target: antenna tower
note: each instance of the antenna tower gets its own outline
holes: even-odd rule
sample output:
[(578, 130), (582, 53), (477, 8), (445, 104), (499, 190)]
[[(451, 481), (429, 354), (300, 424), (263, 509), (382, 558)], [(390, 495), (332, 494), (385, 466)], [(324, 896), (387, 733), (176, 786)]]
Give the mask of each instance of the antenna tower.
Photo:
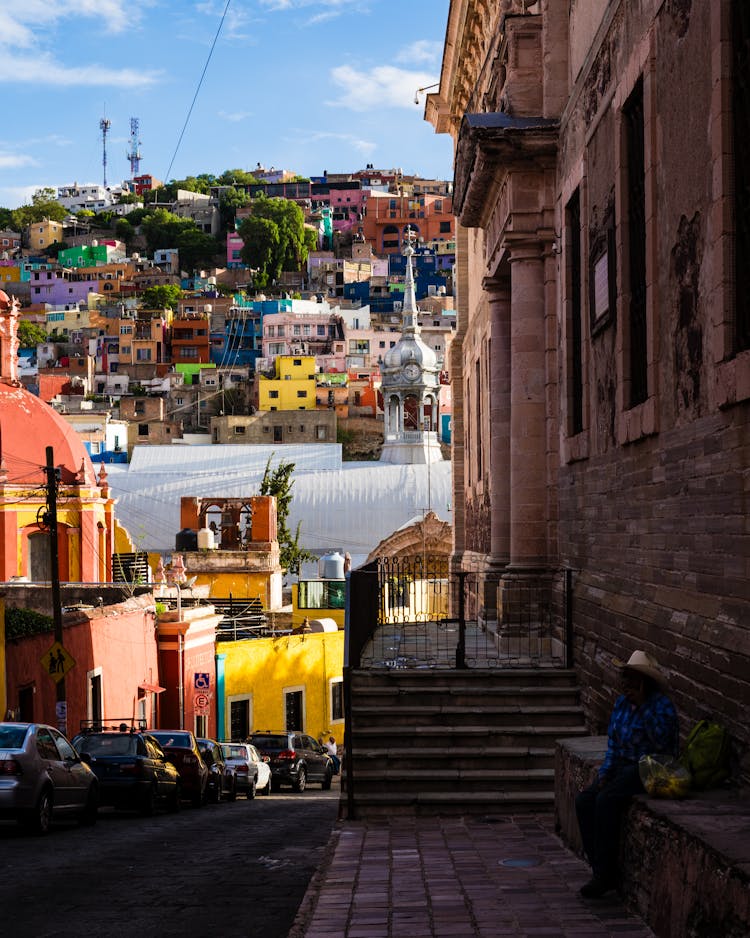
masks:
[(130, 167), (131, 179), (133, 179), (139, 174), (141, 157), (139, 134), (139, 118), (135, 117), (131, 117), (130, 122), (130, 149), (126, 156), (130, 163)]
[(107, 134), (111, 126), (111, 121), (104, 116), (99, 122), (99, 126), (102, 133), (103, 156), (102, 160), (103, 170), (103, 186), (107, 188), (107, 146)]

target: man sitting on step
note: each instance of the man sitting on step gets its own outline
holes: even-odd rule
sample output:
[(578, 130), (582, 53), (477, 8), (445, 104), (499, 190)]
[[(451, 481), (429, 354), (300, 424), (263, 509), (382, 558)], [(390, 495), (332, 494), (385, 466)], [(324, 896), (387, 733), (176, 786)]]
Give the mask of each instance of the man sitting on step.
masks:
[(666, 680), (655, 659), (643, 651), (634, 651), (627, 663), (615, 662), (620, 669), (623, 693), (616, 700), (609, 723), (607, 751), (594, 783), (576, 797), (575, 807), (585, 853), (592, 867), (593, 877), (579, 891), (584, 898), (599, 898), (617, 887), (620, 825), (622, 817), (633, 795), (644, 792), (639, 773), (638, 763), (641, 756), (648, 754), (664, 754), (677, 755), (679, 736), (678, 718), (673, 703), (663, 691)]

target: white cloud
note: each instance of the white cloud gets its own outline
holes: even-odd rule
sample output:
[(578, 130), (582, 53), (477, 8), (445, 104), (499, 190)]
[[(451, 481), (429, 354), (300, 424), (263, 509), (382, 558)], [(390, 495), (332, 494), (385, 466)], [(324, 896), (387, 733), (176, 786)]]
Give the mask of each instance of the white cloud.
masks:
[(0, 169), (13, 169), (25, 166), (37, 165), (35, 160), (31, 157), (27, 155), (0, 151)]
[(238, 123), (252, 117), (252, 112), (228, 112), (221, 110), (217, 112), (217, 116), (221, 119), (234, 123)]
[(393, 107), (414, 108), (414, 99), (417, 89), (433, 84), (436, 79), (433, 73), (411, 71), (392, 66), (377, 66), (368, 70), (360, 70), (350, 65), (341, 65), (331, 70), (332, 81), (341, 88), (342, 92), (338, 99), (326, 102), (332, 106), (338, 106), (361, 112)]
[(358, 152), (366, 155), (371, 153), (375, 150), (377, 145), (373, 142), (357, 137), (351, 134), (317, 131), (309, 134), (302, 132), (301, 136), (306, 140), (313, 142), (328, 140), (336, 140), (348, 145), (353, 149)]
[(5, 47), (27, 48), (37, 44), (42, 32), (53, 29), (69, 20), (71, 28), (75, 28), (75, 21), (85, 17), (95, 19), (98, 27), (105, 32), (116, 33), (131, 29), (140, 19), (140, 4), (135, 0), (51, 0), (3, 0), (0, 16), (0, 31)]
[(434, 64), (439, 64), (441, 60), (443, 48), (442, 42), (422, 39), (416, 41), (398, 52), (396, 56), (396, 61), (401, 63)]
[(159, 76), (156, 72), (145, 72), (134, 68), (115, 69), (95, 64), (89, 64), (78, 66), (67, 66), (54, 60), (49, 56), (17, 56), (7, 55), (0, 57), (0, 82), (6, 83), (55, 85), (68, 87), (75, 86), (114, 86), (122, 88), (132, 88), (147, 87), (155, 83)]

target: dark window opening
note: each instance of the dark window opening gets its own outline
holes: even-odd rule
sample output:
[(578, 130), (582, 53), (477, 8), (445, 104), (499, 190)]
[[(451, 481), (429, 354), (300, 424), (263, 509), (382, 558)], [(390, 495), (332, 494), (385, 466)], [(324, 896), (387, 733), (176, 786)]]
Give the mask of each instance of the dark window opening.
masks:
[(569, 388), (570, 392), (570, 434), (575, 435), (583, 431), (583, 388), (582, 365), (582, 313), (581, 280), (582, 273), (581, 258), (581, 232), (580, 193), (577, 189), (568, 203), (568, 223), (570, 235), (569, 273), (570, 279), (570, 350), (569, 354), (570, 368)]
[(302, 691), (285, 692), (285, 705), (286, 727), (286, 731), (301, 731), (304, 729), (303, 724), (303, 695)]
[(646, 271), (646, 217), (645, 194), (645, 163), (643, 82), (641, 77), (623, 109), (627, 165), (627, 199), (629, 264), (628, 269), (630, 300), (629, 317), (629, 334), (630, 344), (629, 373), (630, 383), (629, 406), (633, 407), (644, 402), (648, 397), (647, 376)]
[(737, 351), (750, 350), (750, 6), (745, 2), (734, 0), (731, 33), (733, 48), (733, 136), (734, 150), (735, 280), (735, 342)]

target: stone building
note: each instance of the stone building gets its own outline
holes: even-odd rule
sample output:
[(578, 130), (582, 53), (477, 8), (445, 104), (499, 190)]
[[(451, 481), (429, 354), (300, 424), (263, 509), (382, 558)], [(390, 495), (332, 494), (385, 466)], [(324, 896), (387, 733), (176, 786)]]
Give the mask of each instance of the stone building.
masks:
[(426, 116), (439, 133), (451, 133), (455, 146), (454, 209), (457, 215), (458, 332), (450, 350), (453, 385), (454, 564), (481, 574), (486, 615), (495, 616), (509, 583), (520, 577), (541, 582), (564, 567), (573, 570), (574, 650), (591, 724), (602, 726), (614, 675), (610, 661), (643, 647), (665, 664), (684, 723), (709, 713), (722, 717), (741, 746), (747, 747), (750, 658), (747, 507), (750, 397), (750, 157), (750, 110), (746, 96), (750, 15), (742, 0), (705, 3), (617, 0), (501, 0), (451, 0), (439, 90), (427, 98)]

